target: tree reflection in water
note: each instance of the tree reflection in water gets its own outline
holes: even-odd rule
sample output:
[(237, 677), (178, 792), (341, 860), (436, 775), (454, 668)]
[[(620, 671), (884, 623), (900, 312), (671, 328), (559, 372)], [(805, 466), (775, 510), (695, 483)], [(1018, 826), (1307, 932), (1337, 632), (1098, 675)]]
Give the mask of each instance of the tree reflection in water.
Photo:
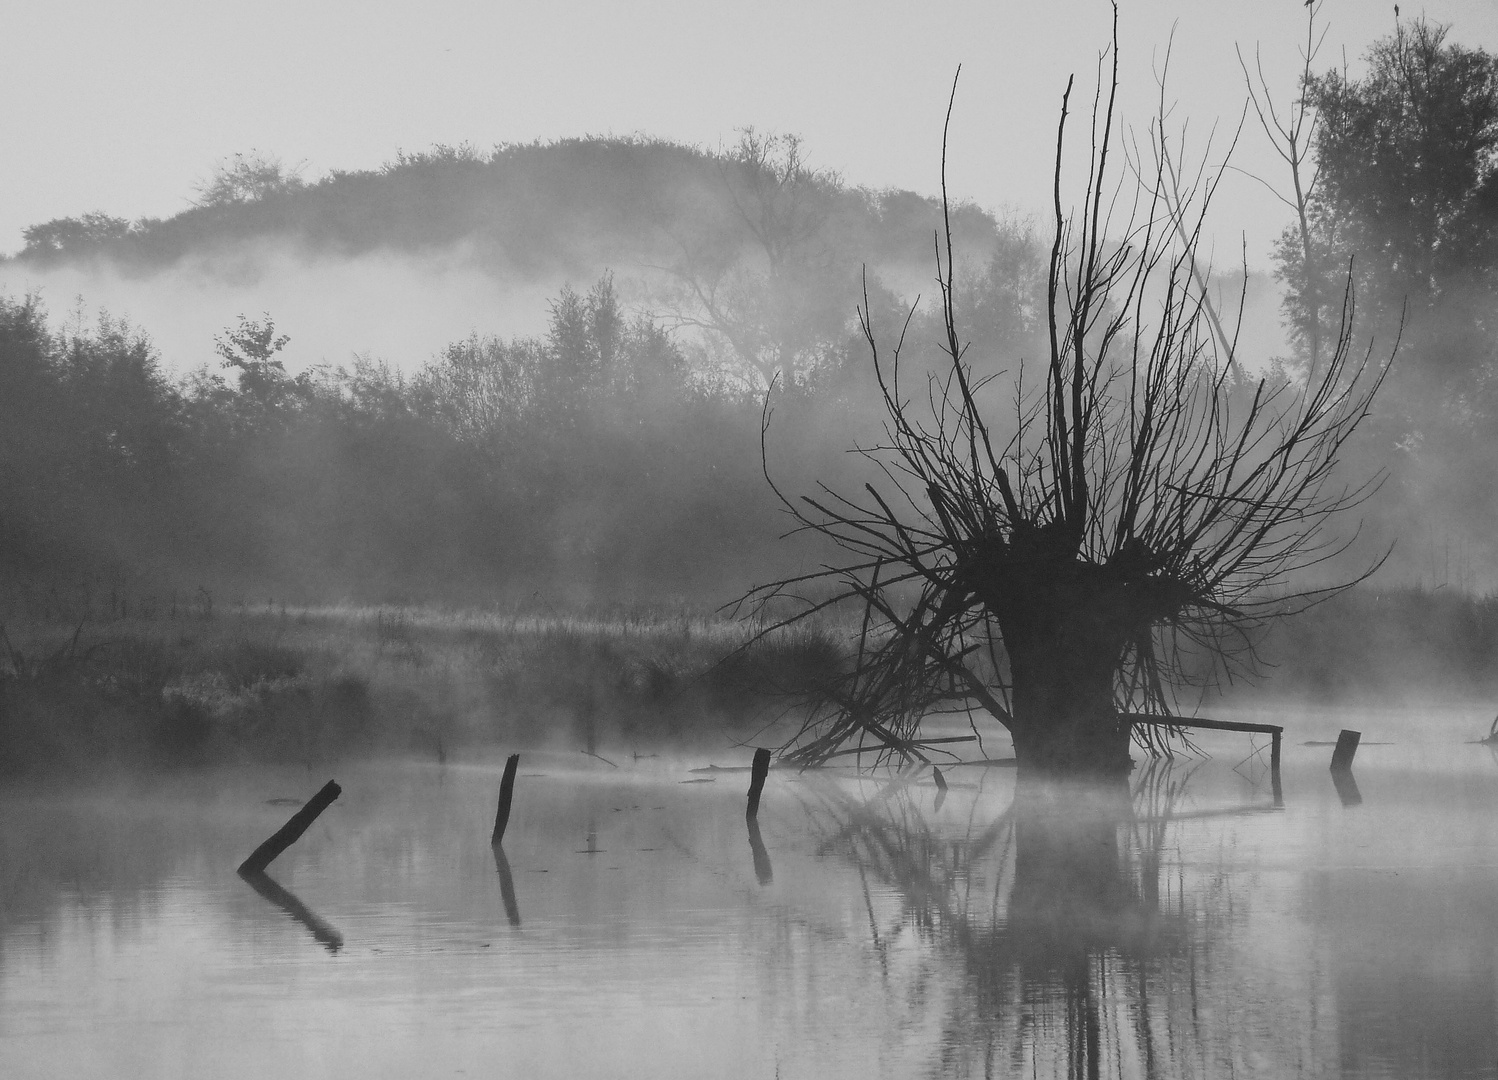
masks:
[(342, 934), (305, 905), (297, 896), (274, 879), (266, 871), (240, 868), (239, 875), (255, 892), (305, 927), (320, 944), (331, 953), (336, 953), (343, 947), (344, 941)]
[[(1011, 805), (986, 824), (972, 819), (958, 840), (939, 834), (918, 807), (919, 790), (896, 779), (865, 801), (834, 781), (807, 786), (820, 806), (807, 805), (825, 833), (820, 853), (850, 858), (867, 883), (881, 884), (900, 901), (898, 916), (881, 920), (866, 886), (865, 896), (875, 948), (883, 954), (905, 927), (913, 927), (922, 941), (961, 964), (963, 990), (953, 998), (943, 1022), (942, 1055), (931, 1070), (941, 1076), (1007, 1075), (1084, 1077), (1197, 1075), (1217, 1059), (1200, 1022), (1199, 996), (1213, 919), (1189, 905), (1180, 886), (1162, 878), (1162, 859), (1189, 771), (1162, 761), (1145, 766), (1134, 778), (1082, 785), (1019, 778)], [(1225, 812), (1259, 812), (1268, 808), (1255, 805)]]

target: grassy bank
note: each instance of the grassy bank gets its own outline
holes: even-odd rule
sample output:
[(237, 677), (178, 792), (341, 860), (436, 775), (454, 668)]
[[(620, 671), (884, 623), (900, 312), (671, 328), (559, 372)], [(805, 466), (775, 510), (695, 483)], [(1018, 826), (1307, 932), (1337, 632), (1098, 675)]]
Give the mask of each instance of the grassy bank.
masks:
[(403, 608), (289, 608), (269, 606), (215, 613), (201, 608), (94, 624), (9, 626), (0, 642), (0, 771), (11, 774), (144, 761), (187, 764), (229, 761), (321, 762), (351, 755), (414, 751), (446, 759), (488, 747), (553, 745), (610, 755), (692, 743), (721, 746), (750, 737), (785, 711), (788, 699), (826, 676), (839, 663), (836, 643), (824, 630), (779, 634), (747, 646), (753, 626), (709, 617), (663, 613), (557, 617)]
[[(76, 622), (12, 620), (0, 638), (0, 775), (142, 763), (173, 764), (249, 761), (314, 763), (367, 754), (411, 752), (452, 759), (500, 748), (551, 746), (614, 756), (692, 744), (716, 749), (741, 741), (774, 741), (759, 732), (845, 663), (846, 628), (825, 624), (750, 642), (754, 625), (688, 612), (615, 611), (566, 615), (443, 610), (427, 607), (345, 607), (223, 606), (204, 601), (152, 608), (111, 603)], [(1225, 688), (1228, 699), (1411, 704), (1498, 699), (1498, 600), (1449, 591), (1357, 589), (1272, 628), (1260, 645), (1263, 678)]]

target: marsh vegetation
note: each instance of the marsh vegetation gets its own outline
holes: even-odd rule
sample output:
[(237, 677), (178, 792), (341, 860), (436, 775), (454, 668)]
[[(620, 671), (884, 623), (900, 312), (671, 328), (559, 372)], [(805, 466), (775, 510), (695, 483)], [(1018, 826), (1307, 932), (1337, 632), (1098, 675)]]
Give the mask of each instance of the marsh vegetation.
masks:
[(208, 609), (206, 601), (189, 611), (98, 622), (11, 624), (0, 644), (0, 770), (7, 774), (112, 771), (141, 766), (278, 762), (320, 765), (366, 756), (414, 753), (435, 761), (486, 755), (501, 746), (548, 747), (624, 758), (672, 746), (733, 744), (775, 724), (843, 666), (841, 639), (828, 625), (755, 638), (754, 627), (712, 615), (638, 611), (567, 615), (400, 608), (293, 608), (275, 604)]

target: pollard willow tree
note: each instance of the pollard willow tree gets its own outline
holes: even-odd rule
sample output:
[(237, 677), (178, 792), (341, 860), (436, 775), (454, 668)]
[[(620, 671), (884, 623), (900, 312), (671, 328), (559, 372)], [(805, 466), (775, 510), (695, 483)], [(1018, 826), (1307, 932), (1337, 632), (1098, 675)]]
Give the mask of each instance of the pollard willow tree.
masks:
[[(1149, 163), (1135, 144), (1116, 180), (1117, 15), (1112, 48), (1101, 64), (1081, 207), (1063, 212), (1066, 130), (1073, 84), (1068, 82), (1058, 129), (1048, 289), (1049, 347), (1039, 385), (1028, 388), (1021, 363), (1004, 435), (982, 405), (995, 395), (964, 363), (954, 299), (950, 229), (936, 250), (945, 329), (941, 370), (927, 373), (914, 400), (901, 382), (901, 347), (884, 350), (865, 309), (859, 313), (886, 412), (884, 442), (861, 450), (882, 476), (857, 493), (781, 498), (799, 525), (836, 543), (845, 560), (750, 593), (759, 605), (794, 597), (799, 606), (772, 625), (785, 627), (838, 605), (859, 604), (863, 615), (851, 664), (815, 701), (782, 756), (808, 766), (861, 747), (886, 759), (929, 760), (921, 722), (937, 712), (988, 713), (1009, 730), (1021, 768), (1047, 772), (1109, 774), (1129, 769), (1131, 735), (1155, 751), (1168, 739), (1185, 646), (1200, 646), (1233, 669), (1251, 666), (1255, 630), (1352, 582), (1308, 588), (1306, 572), (1345, 550), (1330, 521), (1371, 494), (1377, 480), (1349, 487), (1332, 475), (1341, 450), (1365, 416), (1388, 368), (1353, 350), (1353, 298), (1348, 284), (1334, 349), (1299, 377), (1250, 383), (1234, 360), (1237, 335), (1213, 334), (1216, 318), (1198, 262), (1202, 223), (1221, 172), (1201, 168), (1183, 192), (1160, 124), (1149, 128)], [(1168, 719), (1165, 726), (1139, 725), (1139, 713)]]

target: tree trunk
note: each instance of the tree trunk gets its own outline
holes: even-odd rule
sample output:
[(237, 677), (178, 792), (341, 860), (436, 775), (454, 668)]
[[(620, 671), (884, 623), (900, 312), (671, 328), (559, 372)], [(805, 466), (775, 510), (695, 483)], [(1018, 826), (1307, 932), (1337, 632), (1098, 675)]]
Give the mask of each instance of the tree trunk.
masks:
[(1011, 669), (1013, 681), (1013, 724), (1011, 730), (1019, 769), (1028, 773), (1074, 777), (1126, 775), (1131, 769), (1129, 724), (1120, 721), (1114, 703), (1114, 682), (1118, 649), (1096, 643), (1080, 647), (1074, 642), (1059, 643), (1053, 638), (1051, 642), (1011, 647)]

